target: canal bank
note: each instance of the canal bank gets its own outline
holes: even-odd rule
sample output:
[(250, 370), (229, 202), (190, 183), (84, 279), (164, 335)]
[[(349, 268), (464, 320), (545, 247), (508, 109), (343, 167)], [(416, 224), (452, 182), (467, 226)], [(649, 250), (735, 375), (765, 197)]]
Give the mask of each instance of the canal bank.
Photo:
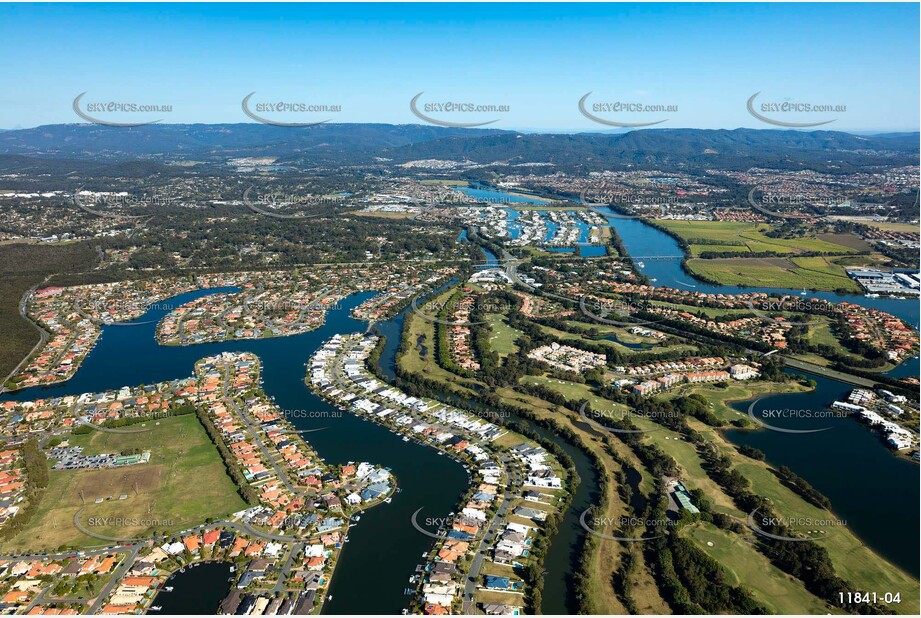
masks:
[(332, 465), (355, 461), (366, 461), (390, 468), (401, 490), (389, 504), (379, 505), (364, 513), (359, 524), (349, 530), (349, 541), (341, 553), (329, 592), (332, 598), (324, 607), (324, 614), (398, 614), (408, 605), (409, 597), (403, 594), (415, 569), (431, 546), (431, 539), (420, 534), (411, 524), (412, 513), (422, 507), (435, 518), (451, 513), (468, 484), (467, 474), (458, 462), (438, 455), (435, 450), (413, 443), (406, 443), (386, 429), (351, 414), (343, 414), (311, 393), (304, 382), (306, 361), (325, 340), (337, 333), (364, 332), (368, 324), (349, 317), (350, 310), (374, 295), (372, 291), (351, 295), (328, 312), (325, 323), (317, 330), (289, 337), (212, 343), (189, 346), (160, 346), (154, 338), (156, 324), (172, 307), (219, 290), (200, 290), (164, 301), (130, 324), (103, 326), (103, 334), (72, 380), (50, 387), (29, 389), (4, 395), (2, 399), (25, 400), (103, 391), (130, 385), (149, 384), (193, 375), (196, 360), (223, 352), (246, 351), (258, 355), (262, 363), (263, 389), (283, 411), (309, 410), (310, 414), (289, 414), (290, 421), (299, 429), (314, 430), (304, 435), (322, 459)]
[[(847, 521), (848, 528), (879, 554), (915, 577), (919, 576), (918, 547), (921, 540), (917, 523), (917, 506), (920, 499), (918, 466), (904, 458), (894, 457), (882, 443), (879, 435), (851, 416), (826, 415), (825, 410), (832, 401), (845, 399), (853, 387), (821, 376), (808, 375), (817, 384), (814, 392), (769, 395), (756, 401), (751, 413), (767, 423), (784, 429), (819, 430), (812, 433), (791, 433), (769, 430), (725, 430), (724, 437), (737, 446), (747, 445), (761, 450), (773, 467), (786, 466), (803, 478), (831, 501), (833, 511), (839, 518)], [(733, 407), (742, 415), (747, 414), (751, 401), (733, 403)], [(796, 411), (779, 415), (778, 411)]]

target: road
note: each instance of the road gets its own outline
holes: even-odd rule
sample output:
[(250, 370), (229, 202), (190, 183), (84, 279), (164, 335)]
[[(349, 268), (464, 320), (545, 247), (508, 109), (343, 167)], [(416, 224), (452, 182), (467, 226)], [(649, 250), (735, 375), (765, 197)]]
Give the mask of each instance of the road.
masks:
[(113, 573), (109, 580), (100, 593), (89, 607), (88, 614), (95, 614), (100, 609), (115, 587), (119, 585), (122, 579), (134, 564), (141, 547), (140, 545), (133, 545), (126, 556)]
[(833, 369), (828, 368), (808, 362), (784, 356), (783, 361), (786, 366), (850, 384), (867, 388), (874, 388), (883, 384), (874, 380), (850, 374)]
[(511, 503), (517, 496), (511, 492), (517, 485), (519, 490), (520, 471), (511, 472), (514, 462), (510, 462), (506, 455), (499, 458), (508, 476), (508, 488), (504, 494), (502, 502), (485, 533), (477, 545), (465, 584), (462, 600), (462, 614), (475, 614), (475, 604), (473, 596), (478, 586), (478, 581), (481, 569), (486, 559), (486, 554), (492, 541), (499, 532)]
[[(465, 575), (462, 604), (464, 614), (474, 614), (475, 603), (472, 597), (477, 589), (479, 577), (483, 566), (487, 559), (487, 553), (495, 537), (504, 526), (508, 511), (514, 499), (519, 496), (523, 481), (523, 472), (518, 469), (518, 463), (505, 454), (499, 454), (494, 457), (502, 468), (507, 482), (502, 502), (474, 547), (475, 553), (468, 571)], [(359, 392), (351, 381), (342, 375), (341, 369), (342, 363), (357, 346), (346, 344), (334, 358), (327, 362), (330, 367), (330, 375), (340, 389), (354, 393), (392, 408), (397, 408), (416, 419), (450, 431), (454, 433), (460, 433), (466, 439), (483, 447), (482, 442), (467, 432), (460, 432), (457, 428), (444, 426), (435, 419), (429, 418), (413, 409), (400, 406), (389, 400), (384, 400), (368, 392)], [(392, 427), (401, 433), (406, 433), (405, 427)], [(369, 417), (372, 421), (380, 423), (376, 417)], [(487, 451), (494, 452), (487, 444)]]

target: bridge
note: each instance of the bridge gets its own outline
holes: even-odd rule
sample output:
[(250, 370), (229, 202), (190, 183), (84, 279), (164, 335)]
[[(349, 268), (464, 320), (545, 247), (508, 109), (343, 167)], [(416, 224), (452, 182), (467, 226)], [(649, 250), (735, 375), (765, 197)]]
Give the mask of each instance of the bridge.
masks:
[(683, 255), (666, 255), (644, 256), (638, 256), (630, 255), (631, 259), (635, 262), (680, 262), (684, 260), (685, 256)]

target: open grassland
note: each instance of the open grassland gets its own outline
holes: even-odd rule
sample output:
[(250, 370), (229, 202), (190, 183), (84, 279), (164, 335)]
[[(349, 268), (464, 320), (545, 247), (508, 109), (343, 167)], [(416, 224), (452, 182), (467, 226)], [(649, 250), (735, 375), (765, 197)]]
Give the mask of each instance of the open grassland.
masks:
[(859, 238), (850, 234), (824, 234), (819, 237), (785, 238), (771, 238), (765, 234), (771, 230), (771, 226), (765, 223), (710, 221), (683, 221), (657, 220), (656, 223), (682, 238), (690, 247), (692, 255), (698, 255), (712, 246), (717, 247), (714, 251), (721, 252), (729, 252), (731, 247), (736, 247), (735, 251), (759, 253), (770, 252), (783, 255), (810, 252), (835, 253), (849, 253), (862, 250), (869, 250), (869, 246)]
[(851, 233), (823, 233), (817, 235), (817, 238), (828, 243), (840, 245), (848, 247), (856, 251), (863, 252), (868, 252), (872, 250), (872, 246), (861, 237)]
[(865, 225), (886, 231), (901, 232), (905, 232), (919, 234), (919, 227), (917, 223), (880, 222), (866, 221), (860, 221)]
[(723, 285), (740, 285), (752, 287), (769, 287), (795, 289), (801, 288), (815, 290), (846, 290), (852, 292), (860, 292), (858, 284), (847, 276), (843, 268), (821, 257), (796, 257), (790, 258), (721, 258), (707, 259), (693, 258), (686, 261), (687, 266), (694, 274)]
[(841, 612), (807, 591), (800, 581), (778, 569), (746, 540), (741, 537), (707, 523), (701, 522), (687, 527), (680, 533), (693, 540), (701, 550), (720, 563), (729, 575), (728, 584), (747, 587), (759, 602), (776, 614), (797, 614), (818, 615)]
[[(542, 331), (552, 336), (561, 342), (571, 344), (577, 347), (579, 343), (583, 342), (603, 345), (624, 355), (631, 355), (646, 352), (653, 352), (660, 353), (678, 351), (693, 353), (696, 349), (693, 345), (680, 343), (671, 345), (662, 345), (657, 342), (647, 349), (641, 348), (632, 348), (610, 339), (593, 339), (579, 334), (561, 330), (544, 325), (538, 325)], [(624, 332), (611, 335), (627, 343), (634, 343), (629, 339), (637, 336)], [(656, 340), (648, 340), (644, 338), (637, 338), (636, 343), (643, 343)]]
[(122, 538), (142, 537), (151, 533), (182, 529), (247, 508), (226, 471), (220, 456), (195, 415), (191, 414), (146, 423), (152, 430), (139, 433), (113, 433), (96, 431), (71, 437), (69, 444), (83, 446), (86, 454), (122, 452), (131, 449), (150, 450), (150, 463), (117, 468), (51, 471), (49, 485), (42, 495), (37, 512), (22, 532), (3, 545), (10, 550), (52, 549), (61, 546), (96, 546), (107, 542), (81, 533), (73, 524), (74, 515), (80, 510), (80, 521), (88, 529), (103, 536)]

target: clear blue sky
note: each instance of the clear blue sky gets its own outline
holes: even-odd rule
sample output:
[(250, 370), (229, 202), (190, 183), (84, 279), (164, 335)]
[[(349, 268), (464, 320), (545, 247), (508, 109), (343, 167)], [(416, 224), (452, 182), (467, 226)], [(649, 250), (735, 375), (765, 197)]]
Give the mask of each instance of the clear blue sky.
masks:
[(822, 103), (848, 106), (827, 129), (846, 130), (918, 130), (919, 121), (919, 4), (402, 4), (255, 4), (120, 5), (106, 4), (0, 5), (0, 127), (11, 128), (80, 121), (70, 107), (75, 96), (87, 90), (87, 99), (173, 105), (173, 112), (161, 116), (168, 122), (251, 122), (240, 110), (240, 99), (254, 90), (263, 101), (285, 100), (342, 105), (335, 122), (420, 123), (409, 111), (409, 99), (422, 90), (430, 101), (447, 100), (511, 106), (494, 127), (557, 130), (603, 130), (580, 114), (576, 105), (583, 94), (594, 91), (591, 101), (622, 101), (679, 106), (660, 127), (771, 128), (746, 113), (745, 101), (758, 90), (766, 100)]

